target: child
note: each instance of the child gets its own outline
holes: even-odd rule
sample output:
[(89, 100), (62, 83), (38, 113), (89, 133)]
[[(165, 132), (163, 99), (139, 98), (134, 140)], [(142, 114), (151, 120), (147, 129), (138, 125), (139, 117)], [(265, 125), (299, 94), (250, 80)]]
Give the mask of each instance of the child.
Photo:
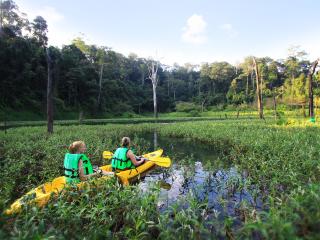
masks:
[(123, 137), (121, 143), (121, 147), (116, 150), (112, 158), (112, 167), (113, 171), (120, 170), (125, 170), (132, 169), (138, 166), (143, 164), (147, 159), (138, 157), (136, 157), (130, 149), (130, 138), (128, 137)]
[(69, 153), (66, 154), (64, 160), (64, 168), (65, 174), (67, 181), (67, 183), (80, 183), (78, 182), (87, 180), (92, 177), (100, 177), (104, 175), (113, 175), (113, 173), (107, 172), (103, 170), (99, 169), (96, 171), (94, 171), (91, 163), (90, 160), (84, 153), (86, 150), (86, 146), (84, 142), (82, 141), (74, 141), (69, 147)]

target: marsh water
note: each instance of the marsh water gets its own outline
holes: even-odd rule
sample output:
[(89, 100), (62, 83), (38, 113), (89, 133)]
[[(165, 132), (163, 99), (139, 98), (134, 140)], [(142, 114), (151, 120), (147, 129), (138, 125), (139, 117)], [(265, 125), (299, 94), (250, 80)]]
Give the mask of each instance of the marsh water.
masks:
[(148, 150), (152, 151), (160, 148), (164, 149), (164, 155), (169, 156), (172, 161), (172, 167), (168, 169), (158, 168), (149, 173), (138, 185), (143, 191), (147, 191), (152, 184), (159, 183), (160, 187), (158, 206), (160, 210), (165, 210), (171, 205), (177, 203), (182, 199), (189, 197), (195, 198), (198, 202), (206, 204), (209, 209), (216, 213), (222, 218), (226, 216), (239, 218), (239, 210), (243, 204), (258, 211), (262, 209), (262, 201), (258, 194), (254, 194), (255, 190), (253, 186), (247, 181), (245, 172), (241, 172), (237, 167), (229, 163), (222, 153), (219, 153), (211, 146), (188, 139), (177, 138), (158, 136), (156, 132), (138, 136), (136, 139), (148, 146)]

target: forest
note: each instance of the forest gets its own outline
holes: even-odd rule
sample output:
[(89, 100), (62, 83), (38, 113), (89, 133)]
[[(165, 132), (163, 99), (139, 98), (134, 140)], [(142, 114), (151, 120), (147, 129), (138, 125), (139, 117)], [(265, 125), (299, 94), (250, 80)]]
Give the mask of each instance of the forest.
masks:
[[(61, 47), (48, 46), (48, 29), (46, 21), (43, 17), (39, 16), (32, 20), (27, 17), (12, 0), (3, 1), (1, 5), (0, 37), (0, 82), (1, 88), (0, 96), (1, 116), (10, 119), (12, 112), (20, 111), (25, 113), (25, 120), (44, 119), (46, 115), (47, 65), (46, 51), (49, 50), (53, 67), (53, 93), (55, 117), (66, 118), (78, 118), (78, 113), (87, 118), (100, 118), (116, 116), (134, 116), (134, 114), (145, 114), (153, 111), (152, 85), (148, 68), (151, 62), (157, 61), (159, 68), (158, 72), (157, 101), (159, 112), (190, 111), (196, 116), (198, 112), (210, 110), (222, 110), (229, 106), (237, 108), (255, 107), (257, 86), (255, 67), (252, 56), (247, 56), (243, 61), (233, 65), (227, 62), (206, 62), (199, 65), (188, 64), (168, 66), (152, 58), (141, 58), (134, 53), (125, 56), (106, 46), (89, 45), (80, 37), (75, 38), (72, 42)], [(263, 57), (255, 57), (259, 71), (260, 95), (264, 104), (271, 109), (275, 104), (281, 104), (287, 109), (306, 108), (308, 104), (309, 83), (308, 78), (315, 59), (308, 59), (308, 54), (298, 46), (292, 46), (288, 51), (288, 56), (284, 59), (273, 59), (267, 56)], [(320, 94), (319, 82), (320, 78), (320, 72), (315, 71), (312, 83), (316, 107)], [(29, 119), (27, 113), (33, 113)]]

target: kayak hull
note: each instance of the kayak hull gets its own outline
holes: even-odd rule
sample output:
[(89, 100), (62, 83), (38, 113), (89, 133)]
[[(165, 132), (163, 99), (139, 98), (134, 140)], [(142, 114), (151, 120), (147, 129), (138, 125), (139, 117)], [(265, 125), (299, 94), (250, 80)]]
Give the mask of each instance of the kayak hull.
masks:
[[(9, 206), (11, 207), (4, 211), (8, 215), (19, 212), (23, 205), (34, 203), (38, 206), (41, 207), (47, 204), (51, 196), (59, 194), (64, 188), (66, 184), (66, 180), (64, 176), (61, 176), (54, 179), (53, 181), (45, 183), (33, 189), (14, 202)], [(127, 185), (146, 175), (146, 173), (152, 170), (157, 165), (151, 161), (147, 161), (146, 163), (133, 169), (122, 171), (115, 174), (116, 176), (123, 185)], [(150, 159), (156, 158), (161, 156), (164, 150), (160, 149), (160, 150), (143, 155), (143, 157)], [(111, 172), (112, 170), (111, 165), (107, 165), (100, 167), (100, 169)], [(76, 185), (80, 188), (84, 186), (86, 182), (82, 182)], [(101, 180), (110, 178), (110, 176), (105, 176), (100, 178)]]

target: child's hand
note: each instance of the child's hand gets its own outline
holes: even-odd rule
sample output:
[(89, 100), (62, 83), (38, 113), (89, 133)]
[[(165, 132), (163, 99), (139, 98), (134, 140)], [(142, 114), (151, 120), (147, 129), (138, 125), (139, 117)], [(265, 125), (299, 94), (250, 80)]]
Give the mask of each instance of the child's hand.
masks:
[(109, 172), (102, 170), (102, 175), (105, 176), (114, 176), (114, 172)]

